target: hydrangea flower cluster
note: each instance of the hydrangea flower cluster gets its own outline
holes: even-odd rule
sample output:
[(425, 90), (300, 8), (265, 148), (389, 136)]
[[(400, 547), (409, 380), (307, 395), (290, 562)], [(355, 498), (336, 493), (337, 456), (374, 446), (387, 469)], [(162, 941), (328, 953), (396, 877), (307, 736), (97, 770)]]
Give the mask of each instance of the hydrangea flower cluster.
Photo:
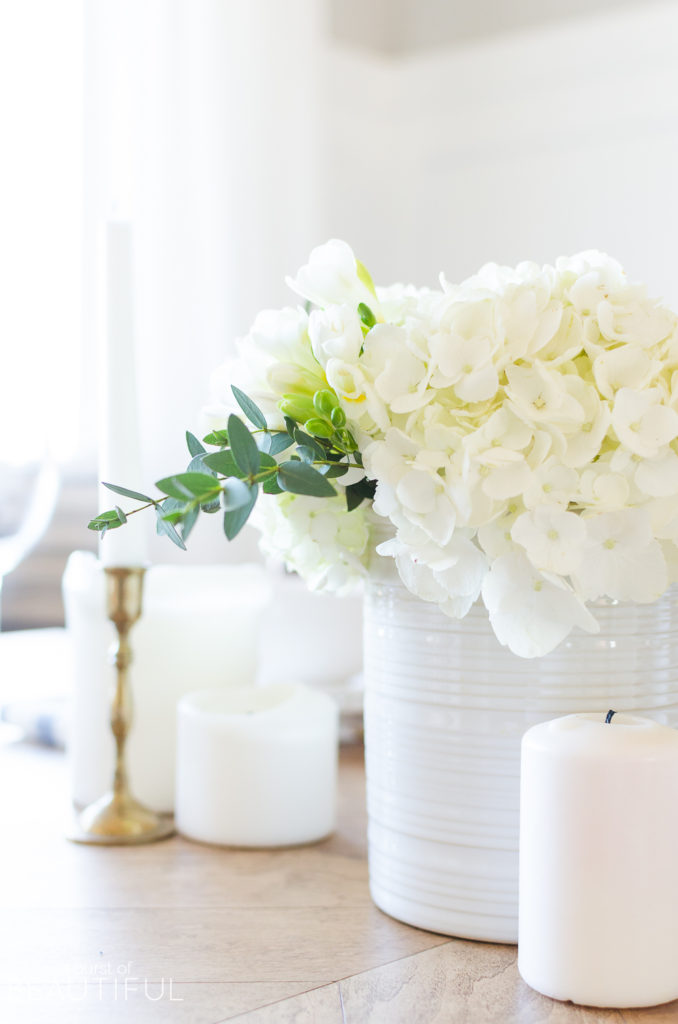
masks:
[[(372, 511), (392, 525), (393, 535), (377, 551), (395, 559), (400, 577), (411, 592), (459, 618), (481, 597), (499, 641), (526, 658), (548, 654), (575, 626), (594, 633), (598, 625), (587, 603), (599, 599), (653, 602), (678, 578), (678, 317), (627, 279), (619, 264), (599, 252), (586, 252), (543, 267), (523, 262), (513, 269), (490, 264), (458, 286), (442, 279), (438, 290), (399, 286), (378, 290), (347, 244), (335, 239), (314, 251), (290, 285), (310, 306), (260, 314), (248, 336), (240, 342), (238, 360), (215, 374), (210, 420), (217, 427), (230, 409), (226, 384), (236, 380), (257, 400), (273, 427), (293, 401), (312, 408), (312, 396), (321, 388), (333, 392), (359, 449), (368, 478), (377, 483)], [(318, 499), (284, 494), (263, 501), (260, 519), (267, 550), (277, 550), (314, 585), (343, 589), (366, 572), (370, 549), (365, 506), (348, 512), (339, 498)]]

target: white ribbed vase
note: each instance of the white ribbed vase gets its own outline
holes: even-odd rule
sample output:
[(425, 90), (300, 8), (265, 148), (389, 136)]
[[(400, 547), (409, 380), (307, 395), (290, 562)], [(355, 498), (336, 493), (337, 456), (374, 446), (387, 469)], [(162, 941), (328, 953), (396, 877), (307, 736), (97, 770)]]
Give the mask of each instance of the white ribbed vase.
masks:
[(519, 766), (521, 736), (531, 725), (572, 712), (632, 710), (669, 725), (678, 726), (678, 595), (671, 593), (653, 605), (622, 605), (601, 602), (593, 609), (602, 629), (594, 636), (577, 632), (546, 658), (523, 660), (499, 645), (490, 627), (485, 609), (478, 603), (462, 621), (449, 619), (434, 605), (412, 596), (398, 580), (391, 559), (379, 559), (367, 588), (365, 603), (365, 725), (370, 883), (373, 900), (386, 913), (409, 924), (450, 935), (496, 942), (517, 942), (518, 886)]

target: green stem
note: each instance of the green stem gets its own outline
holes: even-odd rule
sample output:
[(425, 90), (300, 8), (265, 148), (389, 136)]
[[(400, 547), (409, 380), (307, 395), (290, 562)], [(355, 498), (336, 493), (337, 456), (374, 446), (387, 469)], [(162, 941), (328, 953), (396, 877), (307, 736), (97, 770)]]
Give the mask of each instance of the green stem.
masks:
[[(218, 487), (213, 493), (193, 498), (182, 512), (185, 513), (200, 505), (213, 500), (223, 493), (223, 487)], [(248, 483), (252, 484), (264, 482), (277, 475), (279, 467), (269, 467), (264, 471), (246, 478)], [(170, 496), (168, 495), (160, 499), (152, 501), (125, 513), (126, 518), (148, 508), (161, 506)], [(343, 465), (348, 468), (365, 469), (356, 463), (347, 463), (328, 460), (313, 460), (312, 466), (320, 465), (331, 466)], [(224, 476), (216, 478), (219, 483), (235, 478)], [(243, 479), (238, 477), (234, 479)]]

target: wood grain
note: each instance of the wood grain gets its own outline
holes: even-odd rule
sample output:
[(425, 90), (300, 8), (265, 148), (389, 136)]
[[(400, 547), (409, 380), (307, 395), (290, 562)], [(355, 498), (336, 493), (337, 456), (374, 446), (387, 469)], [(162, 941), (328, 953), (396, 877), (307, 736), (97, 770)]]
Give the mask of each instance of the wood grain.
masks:
[(516, 947), (451, 940), (442, 946), (342, 981), (340, 985), (346, 1024), (392, 1024), (395, 1020), (412, 1024), (476, 1024), (599, 1024), (622, 1024), (622, 1018), (617, 1010), (592, 1010), (553, 1001), (536, 993), (523, 982), (516, 969)]
[(136, 975), (155, 981), (164, 977), (179, 982), (284, 982), (304, 980), (322, 984), (411, 954), (444, 942), (444, 938), (400, 925), (371, 906), (352, 908), (250, 908), (171, 908), (53, 909), (48, 912), (7, 910), (3, 915), (3, 927), (0, 933), (0, 983), (44, 981), (55, 983), (95, 969), (99, 962), (115, 965), (132, 963)]
[(405, 926), (383, 915), (370, 902), (365, 851), (364, 769), (360, 750), (341, 753), (339, 826), (335, 835), (321, 844), (294, 849), (259, 851), (219, 849), (176, 839), (144, 847), (101, 849), (72, 845), (62, 837), (66, 818), (66, 765), (61, 754), (21, 745), (0, 749), (0, 810), (3, 868), (0, 874), (0, 1020), (9, 1024), (118, 1024), (219, 1024), (232, 1019), (254, 1024), (536, 1024), (678, 1024), (678, 1003), (646, 1010), (591, 1010), (552, 1001), (528, 989), (517, 973), (515, 948), (451, 939)]
[(344, 1024), (339, 984), (332, 984), (259, 1009), (236, 1017), (235, 1020), (243, 1024)]

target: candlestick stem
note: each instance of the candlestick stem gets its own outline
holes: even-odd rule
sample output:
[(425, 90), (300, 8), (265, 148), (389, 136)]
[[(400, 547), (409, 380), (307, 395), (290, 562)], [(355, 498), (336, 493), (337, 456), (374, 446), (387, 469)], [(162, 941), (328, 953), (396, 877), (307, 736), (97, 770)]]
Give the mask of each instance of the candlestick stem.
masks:
[(117, 638), (110, 653), (116, 676), (111, 706), (110, 723), (115, 742), (115, 764), (111, 791), (84, 810), (80, 815), (76, 826), (68, 836), (75, 841), (95, 844), (124, 845), (151, 842), (171, 835), (174, 830), (171, 820), (161, 817), (139, 803), (132, 795), (129, 788), (126, 764), (126, 743), (131, 725), (131, 693), (128, 671), (132, 658), (132, 649), (129, 637), (131, 629), (141, 616), (144, 575), (144, 568), (106, 567), (108, 616), (116, 627)]

